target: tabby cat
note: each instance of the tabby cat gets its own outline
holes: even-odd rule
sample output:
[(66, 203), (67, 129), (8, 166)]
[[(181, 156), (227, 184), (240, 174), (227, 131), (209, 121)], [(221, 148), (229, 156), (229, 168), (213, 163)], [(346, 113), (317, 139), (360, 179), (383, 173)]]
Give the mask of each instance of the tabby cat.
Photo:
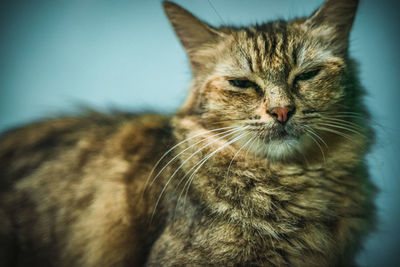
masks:
[(348, 54), (349, 35), (358, 4), (358, 0), (328, 0), (309, 17), (285, 21), (277, 21), (245, 27), (212, 27), (172, 2), (162, 3), (167, 15), (189, 57), (193, 80), (187, 101), (173, 117), (151, 114), (91, 114), (53, 119), (4, 133), (0, 142), (0, 266), (281, 266), (349, 266), (355, 264), (354, 257), (361, 248), (364, 237), (374, 226), (374, 188), (369, 179), (365, 160), (372, 138), (368, 115), (362, 101), (363, 91), (357, 78), (355, 64)]

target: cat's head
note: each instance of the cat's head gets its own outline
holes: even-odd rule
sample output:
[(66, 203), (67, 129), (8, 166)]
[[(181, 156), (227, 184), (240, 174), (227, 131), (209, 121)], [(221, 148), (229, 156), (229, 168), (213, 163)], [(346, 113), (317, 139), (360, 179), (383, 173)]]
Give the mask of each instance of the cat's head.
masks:
[(198, 19), (186, 10), (171, 2), (164, 2), (164, 8), (189, 57), (194, 78), (190, 94), (180, 113), (192, 115), (208, 129), (231, 127), (241, 127), (238, 134), (230, 137), (242, 145), (257, 142), (250, 149), (257, 154), (276, 159), (287, 158), (308, 146), (323, 145), (325, 134), (345, 133), (352, 125), (346, 114), (357, 112), (358, 100), (358, 87), (348, 57), (349, 34), (352, 26), (358, 4), (358, 0), (328, 0), (308, 18), (296, 19), (289, 21), (276, 21), (248, 27), (213, 27)]

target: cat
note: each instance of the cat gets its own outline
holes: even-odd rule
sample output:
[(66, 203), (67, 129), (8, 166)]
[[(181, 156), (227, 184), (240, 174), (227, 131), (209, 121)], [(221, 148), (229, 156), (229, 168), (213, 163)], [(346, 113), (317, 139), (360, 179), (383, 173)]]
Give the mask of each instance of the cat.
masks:
[(246, 27), (210, 26), (173, 2), (163, 2), (164, 9), (189, 58), (193, 80), (187, 100), (174, 116), (154, 114), (102, 114), (94, 112), (84, 115), (52, 119), (3, 133), (0, 144), (0, 266), (350, 266), (355, 264), (355, 255), (361, 249), (365, 236), (374, 229), (375, 221), (374, 198), (377, 190), (369, 178), (365, 157), (373, 141), (368, 112), (363, 102), (363, 90), (357, 77), (356, 63), (348, 56), (349, 36), (358, 5), (358, 0), (328, 0), (310, 16), (287, 21), (280, 20)]

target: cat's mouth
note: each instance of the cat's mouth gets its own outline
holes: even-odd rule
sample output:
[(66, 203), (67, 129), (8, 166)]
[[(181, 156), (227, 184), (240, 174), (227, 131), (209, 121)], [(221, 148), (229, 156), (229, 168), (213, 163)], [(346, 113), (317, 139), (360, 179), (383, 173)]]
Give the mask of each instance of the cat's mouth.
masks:
[(248, 142), (252, 142), (251, 140), (257, 140), (259, 141), (254, 143), (258, 145), (250, 145), (249, 151), (250, 149), (257, 155), (263, 157), (267, 157), (273, 160), (278, 160), (289, 157), (296, 154), (296, 151), (302, 150), (302, 141), (303, 133), (299, 131), (299, 127), (295, 127), (295, 125), (291, 124), (273, 124), (271, 125), (258, 123), (257, 125), (252, 124), (248, 129), (253, 135)]
[(260, 138), (264, 140), (265, 142), (278, 141), (284, 141), (290, 139), (296, 139), (300, 137), (298, 135), (294, 133), (293, 129), (287, 125), (282, 125), (278, 124), (271, 126), (260, 124), (254, 124), (248, 129), (255, 132), (256, 132)]

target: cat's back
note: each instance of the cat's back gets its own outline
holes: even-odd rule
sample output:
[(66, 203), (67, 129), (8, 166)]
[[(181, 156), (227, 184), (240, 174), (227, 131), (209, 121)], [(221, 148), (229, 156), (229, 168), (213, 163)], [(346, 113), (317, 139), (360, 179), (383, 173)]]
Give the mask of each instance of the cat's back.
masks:
[(3, 133), (0, 137), (0, 191), (8, 191), (15, 182), (36, 173), (41, 169), (46, 168), (55, 169), (58, 161), (63, 168), (68, 169), (68, 173), (82, 172), (89, 167), (91, 162), (102, 156), (107, 156), (107, 159), (116, 158), (143, 160), (143, 157), (152, 157), (161, 143), (169, 142), (170, 134), (169, 117), (155, 114), (115, 114), (111, 115), (93, 112), (80, 117), (70, 117), (58, 118), (33, 124)]
[[(0, 217), (7, 218), (0, 223), (0, 251), (3, 242), (11, 242), (19, 251), (12, 251), (9, 243), (7, 255), (0, 255), (0, 259), (4, 258), (20, 265), (33, 265), (39, 261), (43, 267), (45, 261), (49, 266), (86, 265), (100, 264), (100, 258), (103, 266), (130, 261), (128, 254), (135, 255), (141, 248), (132, 247), (129, 251), (115, 252), (115, 247), (128, 247), (127, 243), (136, 243), (141, 234), (130, 234), (133, 225), (147, 212), (147, 207), (135, 205), (140, 201), (139, 197), (145, 185), (148, 174), (154, 164), (171, 141), (169, 117), (149, 114), (141, 115), (118, 114), (108, 115), (95, 113), (85, 116), (54, 119), (30, 125), (4, 134), (0, 140)], [(108, 249), (114, 250), (110, 256), (104, 256)]]

